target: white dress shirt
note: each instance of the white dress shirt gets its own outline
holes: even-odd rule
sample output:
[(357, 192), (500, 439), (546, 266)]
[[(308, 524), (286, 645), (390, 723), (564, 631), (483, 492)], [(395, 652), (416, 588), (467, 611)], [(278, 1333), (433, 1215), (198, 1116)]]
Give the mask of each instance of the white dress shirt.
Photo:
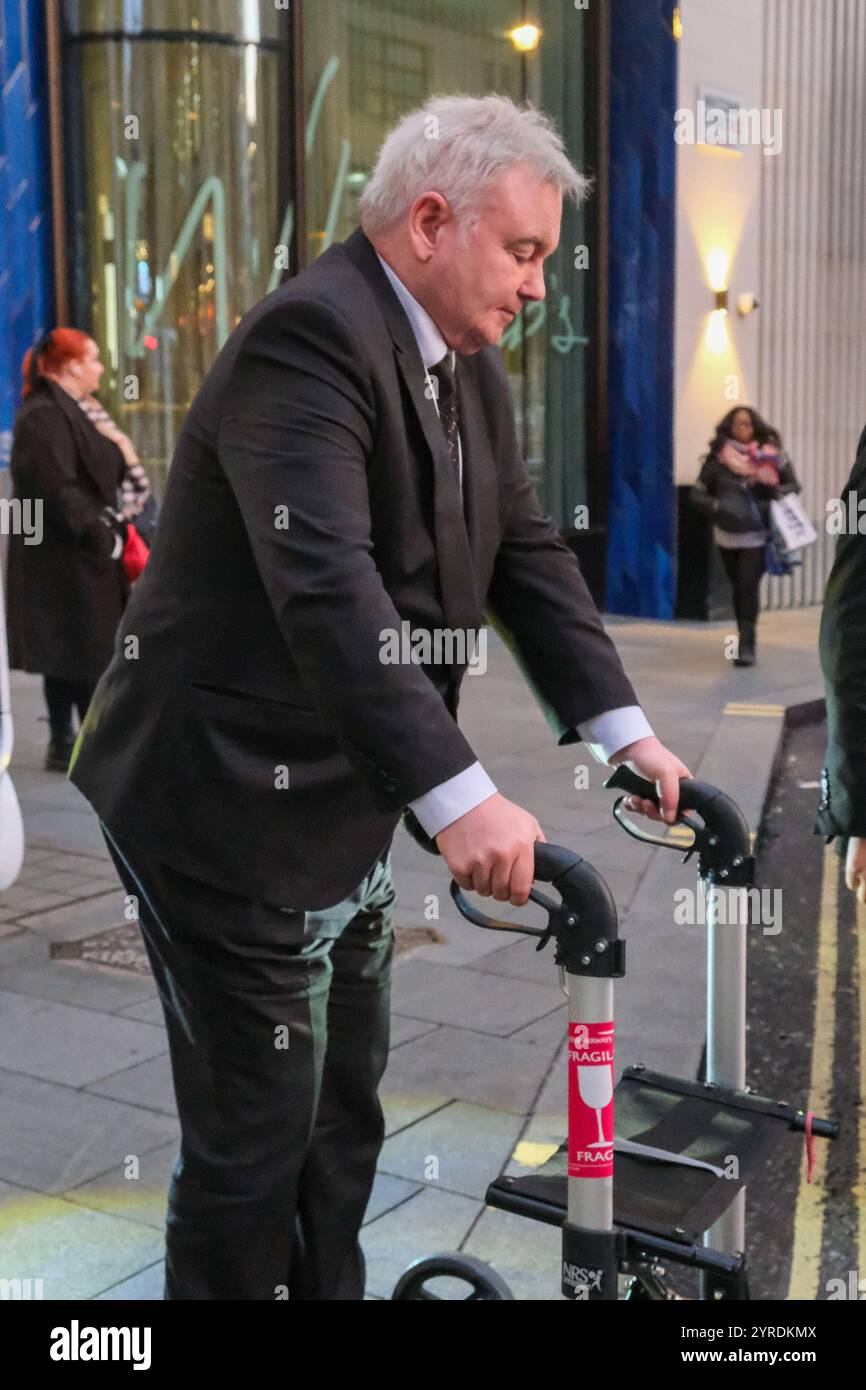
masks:
[[(478, 761), (408, 804), (430, 838), (497, 792), (497, 787)], [(584, 722), (576, 730), (597, 761), (606, 764), (619, 750), (640, 738), (653, 735), (653, 731), (639, 705), (611, 710)], [(429, 369), (441, 361), (449, 349), (432, 318), (408, 290), (388, 263), (379, 255), (380, 262), (411, 324), (429, 382)], [(462, 444), (458, 433), (460, 482), (462, 488), (463, 459)], [(456, 364), (452, 349), (452, 364)]]

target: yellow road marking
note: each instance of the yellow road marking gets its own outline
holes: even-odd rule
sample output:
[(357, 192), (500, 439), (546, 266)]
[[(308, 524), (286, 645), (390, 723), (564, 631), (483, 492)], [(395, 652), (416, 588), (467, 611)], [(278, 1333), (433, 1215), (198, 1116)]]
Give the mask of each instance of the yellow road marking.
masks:
[(723, 714), (759, 717), (778, 717), (784, 715), (786, 706), (779, 704), (764, 704), (756, 702), (728, 702), (723, 709)]
[[(835, 999), (837, 984), (838, 900), (839, 859), (831, 844), (824, 846), (824, 853), (818, 931), (815, 1008), (812, 1032), (812, 1052), (808, 1107), (819, 1116), (829, 1116), (832, 1099), (833, 1063), (835, 1024)], [(817, 1301), (826, 1199), (827, 1141), (817, 1140), (812, 1184), (806, 1181), (807, 1165), (804, 1151), (795, 1215), (791, 1270), (787, 1299)]]
[(687, 825), (675, 825), (668, 827), (667, 838), (671, 840), (680, 841), (684, 843), (691, 843), (694, 837), (692, 831)]
[[(692, 832), (687, 825), (676, 824), (667, 828), (667, 838), (677, 841), (682, 841), (684, 844), (691, 843), (693, 836)], [(757, 832), (751, 829), (749, 833), (750, 847), (753, 847), (757, 837)]]
[(557, 1143), (522, 1140), (515, 1145), (511, 1156), (513, 1160), (522, 1165), (533, 1169), (542, 1166), (561, 1146)]

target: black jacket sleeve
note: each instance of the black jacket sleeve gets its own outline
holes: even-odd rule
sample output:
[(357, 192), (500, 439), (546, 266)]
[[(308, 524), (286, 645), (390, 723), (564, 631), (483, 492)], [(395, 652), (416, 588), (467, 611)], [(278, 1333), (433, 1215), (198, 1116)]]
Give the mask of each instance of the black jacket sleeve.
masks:
[(698, 479), (691, 489), (689, 495), (689, 503), (699, 513), (710, 518), (714, 517), (719, 508), (718, 487), (718, 462), (712, 458), (707, 458), (702, 465)]
[[(819, 639), (819, 653), (826, 689), (828, 747), (822, 777), (822, 798), (813, 830), (828, 836), (866, 836), (866, 534), (852, 533), (838, 536), (834, 565), (827, 582)], [(866, 512), (866, 430), (862, 431), (856, 461), (845, 490), (856, 493), (858, 507)]]
[(575, 556), (540, 503), (512, 426), (508, 432), (506, 447), (513, 486), (508, 515), (485, 600), (486, 616), (514, 657), (532, 693), (560, 745), (581, 741), (576, 725), (609, 710), (640, 704), (611, 639), (607, 634)]
[(780, 461), (780, 481), (778, 489), (778, 495), (785, 495), (791, 493), (799, 493), (802, 489), (790, 459), (785, 453)]

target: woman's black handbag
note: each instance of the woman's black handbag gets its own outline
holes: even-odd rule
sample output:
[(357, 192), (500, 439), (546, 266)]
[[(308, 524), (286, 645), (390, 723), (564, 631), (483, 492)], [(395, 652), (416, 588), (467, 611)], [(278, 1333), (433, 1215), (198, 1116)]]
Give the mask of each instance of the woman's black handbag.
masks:
[[(689, 499), (690, 505), (717, 525), (720, 529), (734, 533), (740, 533), (767, 529), (767, 524), (760, 512), (750, 488), (731, 479), (715, 485), (712, 492), (701, 479), (690, 488)], [(723, 466), (718, 465), (717, 476)]]
[(714, 522), (720, 529), (734, 533), (742, 533), (759, 530), (767, 530), (767, 524), (762, 516), (751, 490), (748, 486), (724, 488), (719, 499), (719, 506), (713, 517)]

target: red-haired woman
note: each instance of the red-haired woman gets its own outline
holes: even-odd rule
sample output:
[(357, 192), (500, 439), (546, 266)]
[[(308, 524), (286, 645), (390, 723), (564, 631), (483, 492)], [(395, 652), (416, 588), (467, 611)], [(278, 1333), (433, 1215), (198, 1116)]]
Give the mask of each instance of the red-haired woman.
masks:
[[(111, 659), (117, 626), (130, 589), (121, 562), (127, 519), (141, 507), (148, 489), (131, 444), (94, 398), (103, 371), (98, 346), (88, 334), (71, 328), (56, 328), (24, 356), (24, 398), (15, 419), (11, 464), (14, 498), (20, 498), (28, 526), (13, 529), (9, 546), (7, 589), (10, 668), (43, 675), (50, 735), (45, 767), (66, 771), (75, 737), (72, 725), (73, 705), (82, 721), (97, 680)], [(118, 514), (119, 493), (125, 505)]]

